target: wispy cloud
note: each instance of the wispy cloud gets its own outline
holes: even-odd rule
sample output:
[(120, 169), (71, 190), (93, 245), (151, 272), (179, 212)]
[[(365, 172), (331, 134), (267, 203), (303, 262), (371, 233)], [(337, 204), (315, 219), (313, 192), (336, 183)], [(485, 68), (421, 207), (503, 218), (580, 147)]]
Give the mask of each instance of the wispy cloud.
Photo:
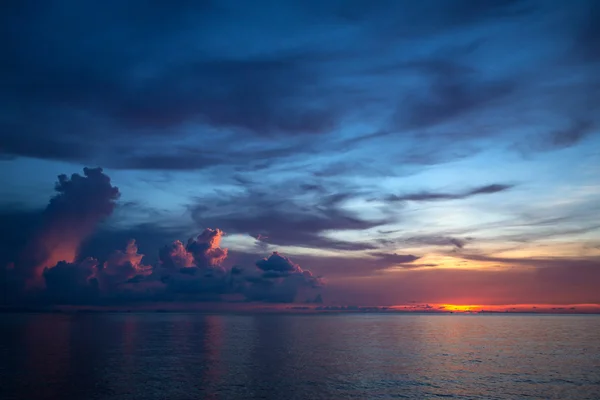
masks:
[(391, 202), (413, 201), (416, 202), (439, 201), (448, 200), (459, 200), (474, 196), (488, 194), (492, 194), (507, 191), (514, 187), (514, 185), (502, 184), (489, 184), (491, 185), (482, 186), (467, 190), (460, 193), (434, 192), (421, 192), (387, 196), (384, 200)]

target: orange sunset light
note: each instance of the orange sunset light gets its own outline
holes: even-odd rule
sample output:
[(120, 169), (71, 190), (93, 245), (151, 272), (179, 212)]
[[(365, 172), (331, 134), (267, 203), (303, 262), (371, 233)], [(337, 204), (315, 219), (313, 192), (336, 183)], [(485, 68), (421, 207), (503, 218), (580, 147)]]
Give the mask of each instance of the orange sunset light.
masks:
[(438, 306), (438, 308), (446, 311), (459, 312), (476, 312), (480, 311), (486, 307), (479, 305), (460, 305), (446, 304), (442, 304)]

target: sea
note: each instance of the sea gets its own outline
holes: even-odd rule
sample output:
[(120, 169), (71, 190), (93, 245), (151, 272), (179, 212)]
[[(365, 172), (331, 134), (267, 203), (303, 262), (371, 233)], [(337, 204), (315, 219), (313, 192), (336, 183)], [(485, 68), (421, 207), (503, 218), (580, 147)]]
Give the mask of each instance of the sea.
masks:
[(463, 315), (459, 314), (274, 314), (218, 315), (195, 313), (12, 313), (0, 314), (0, 399), (128, 399), (281, 399), (553, 399), (600, 400), (600, 315), (542, 315), (520, 314)]

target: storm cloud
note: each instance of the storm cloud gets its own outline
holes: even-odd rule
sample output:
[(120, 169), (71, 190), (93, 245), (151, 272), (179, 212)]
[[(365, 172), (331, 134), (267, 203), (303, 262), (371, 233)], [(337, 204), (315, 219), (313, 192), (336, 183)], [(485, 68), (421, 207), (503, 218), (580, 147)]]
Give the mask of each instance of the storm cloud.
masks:
[(109, 216), (113, 211), (120, 194), (118, 188), (112, 185), (109, 177), (103, 173), (102, 168), (84, 168), (84, 175), (74, 174), (69, 178), (65, 175), (60, 175), (55, 186), (56, 194), (51, 200), (41, 216), (40, 225), (34, 235), (29, 240), (21, 255), (19, 263), (25, 276), (38, 285), (44, 267), (53, 265), (60, 261), (71, 263), (77, 259), (79, 248), (84, 240), (94, 232), (100, 222)]

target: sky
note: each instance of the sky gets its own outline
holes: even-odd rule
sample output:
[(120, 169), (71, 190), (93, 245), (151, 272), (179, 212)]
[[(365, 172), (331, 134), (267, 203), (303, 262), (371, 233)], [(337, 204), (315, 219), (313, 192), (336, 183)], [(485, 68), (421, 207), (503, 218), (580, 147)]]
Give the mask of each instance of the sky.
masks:
[(5, 0), (0, 15), (0, 36), (4, 54), (0, 69), (0, 261), (3, 304), (91, 304), (141, 301), (318, 302), (335, 305), (460, 304), (600, 304), (600, 73), (600, 4), (593, 0), (443, 0), (211, 1), (89, 1), (62, 0), (49, 2)]

